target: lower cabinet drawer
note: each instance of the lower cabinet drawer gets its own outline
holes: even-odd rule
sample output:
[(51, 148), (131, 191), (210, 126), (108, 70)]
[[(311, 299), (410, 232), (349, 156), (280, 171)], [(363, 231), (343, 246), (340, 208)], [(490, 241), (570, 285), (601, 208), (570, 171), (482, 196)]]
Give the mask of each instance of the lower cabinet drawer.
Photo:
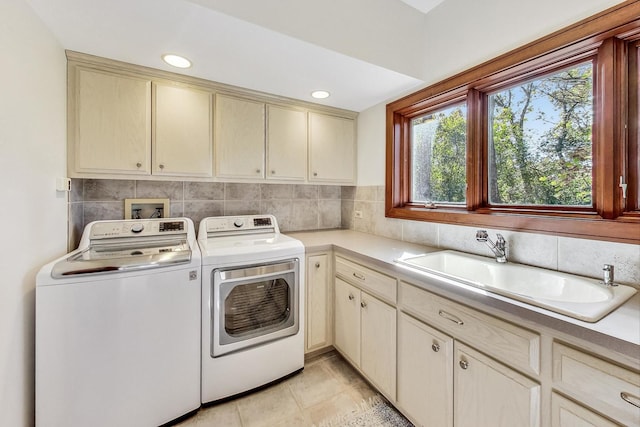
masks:
[(618, 425), (580, 405), (554, 392), (551, 401), (551, 427), (618, 427)]
[(336, 255), (335, 264), (336, 274), (345, 280), (384, 299), (392, 304), (396, 304), (396, 295), (397, 283), (396, 279)]
[(615, 420), (629, 426), (640, 426), (640, 374), (557, 342), (553, 346), (553, 385), (556, 389)]
[(472, 309), (436, 295), (408, 283), (401, 281), (399, 289), (399, 304), (400, 308), (425, 321), (435, 327), (446, 332), (497, 359), (506, 361), (509, 365), (529, 374), (536, 376), (540, 374), (540, 338), (539, 334), (476, 311)]

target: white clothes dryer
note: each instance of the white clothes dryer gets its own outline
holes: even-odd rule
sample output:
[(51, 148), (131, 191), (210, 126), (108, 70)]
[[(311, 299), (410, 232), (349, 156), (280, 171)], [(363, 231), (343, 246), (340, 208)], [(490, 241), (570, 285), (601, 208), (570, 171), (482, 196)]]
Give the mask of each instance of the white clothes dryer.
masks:
[(40, 427), (133, 426), (159, 426), (200, 408), (200, 278), (201, 258), (192, 221), (187, 218), (145, 220), (99, 221), (87, 224), (77, 250), (44, 266), (36, 277), (36, 424)]
[(304, 368), (304, 247), (301, 242), (280, 233), (275, 217), (270, 215), (207, 217), (200, 224), (198, 240), (203, 255), (202, 276), (202, 402), (206, 403), (230, 397), (270, 383)]

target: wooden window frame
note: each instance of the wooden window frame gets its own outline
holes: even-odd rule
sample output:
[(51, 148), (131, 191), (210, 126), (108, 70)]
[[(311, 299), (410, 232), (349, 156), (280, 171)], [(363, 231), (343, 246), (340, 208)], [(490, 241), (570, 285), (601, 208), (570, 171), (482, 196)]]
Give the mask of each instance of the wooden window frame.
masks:
[[(640, 66), (640, 48), (636, 48), (640, 35), (640, 2), (630, 0), (522, 47), (386, 105), (386, 177), (385, 216), (394, 218), (521, 231), (640, 244), (640, 181), (638, 115), (640, 108), (637, 79), (628, 79)], [(594, 68), (593, 173), (593, 208), (510, 206), (491, 206), (488, 200), (487, 179), (487, 92), (543, 75), (568, 65), (592, 59)], [(467, 206), (439, 204), (433, 209), (410, 201), (411, 192), (410, 125), (411, 119), (451, 103), (467, 99)], [(627, 200), (623, 199), (619, 183), (619, 176), (625, 176), (628, 185)]]

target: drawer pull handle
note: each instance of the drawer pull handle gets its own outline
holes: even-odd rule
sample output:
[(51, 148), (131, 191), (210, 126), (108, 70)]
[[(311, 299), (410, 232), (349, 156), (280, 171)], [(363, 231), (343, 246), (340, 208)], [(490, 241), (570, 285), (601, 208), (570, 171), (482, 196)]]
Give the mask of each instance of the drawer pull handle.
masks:
[(440, 349), (440, 345), (437, 343), (433, 343), (432, 345), (432, 349), (434, 352), (438, 352)]
[(355, 272), (354, 271), (353, 276), (356, 278), (360, 280), (365, 280), (365, 276), (362, 274), (360, 274)]
[(320, 267), (320, 263), (318, 262), (316, 262), (315, 265), (316, 268), (319, 268)]
[(353, 294), (349, 294), (348, 298), (350, 301), (354, 299), (354, 295)]
[(464, 325), (464, 323), (461, 319), (456, 316), (449, 313), (443, 310), (439, 310), (438, 314), (442, 317), (459, 325)]
[[(628, 403), (636, 407), (640, 408), (640, 398), (638, 397), (625, 392), (621, 392), (620, 395), (621, 398)], [(632, 401), (636, 399), (636, 402)]]
[(361, 302), (360, 304), (362, 308), (366, 308), (367, 306), (366, 302), (362, 301)]
[(464, 370), (468, 369), (469, 365), (468, 361), (464, 360), (460, 360), (459, 364), (462, 369)]

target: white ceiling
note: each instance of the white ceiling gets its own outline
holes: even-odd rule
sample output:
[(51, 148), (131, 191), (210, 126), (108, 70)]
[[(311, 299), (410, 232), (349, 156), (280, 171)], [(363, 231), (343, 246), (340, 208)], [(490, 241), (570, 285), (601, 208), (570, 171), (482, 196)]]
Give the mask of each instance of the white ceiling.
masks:
[[(415, 52), (424, 51), (424, 12), (443, 0), (111, 0), (26, 0), (49, 28), (65, 49), (77, 51), (159, 69), (178, 71), (161, 62), (160, 55), (170, 52), (184, 55), (193, 61), (193, 67), (181, 73), (259, 91), (356, 111), (360, 111), (398, 96), (422, 84), (423, 58)], [(310, 92), (318, 89), (328, 90), (333, 95), (325, 100), (312, 100)]]

